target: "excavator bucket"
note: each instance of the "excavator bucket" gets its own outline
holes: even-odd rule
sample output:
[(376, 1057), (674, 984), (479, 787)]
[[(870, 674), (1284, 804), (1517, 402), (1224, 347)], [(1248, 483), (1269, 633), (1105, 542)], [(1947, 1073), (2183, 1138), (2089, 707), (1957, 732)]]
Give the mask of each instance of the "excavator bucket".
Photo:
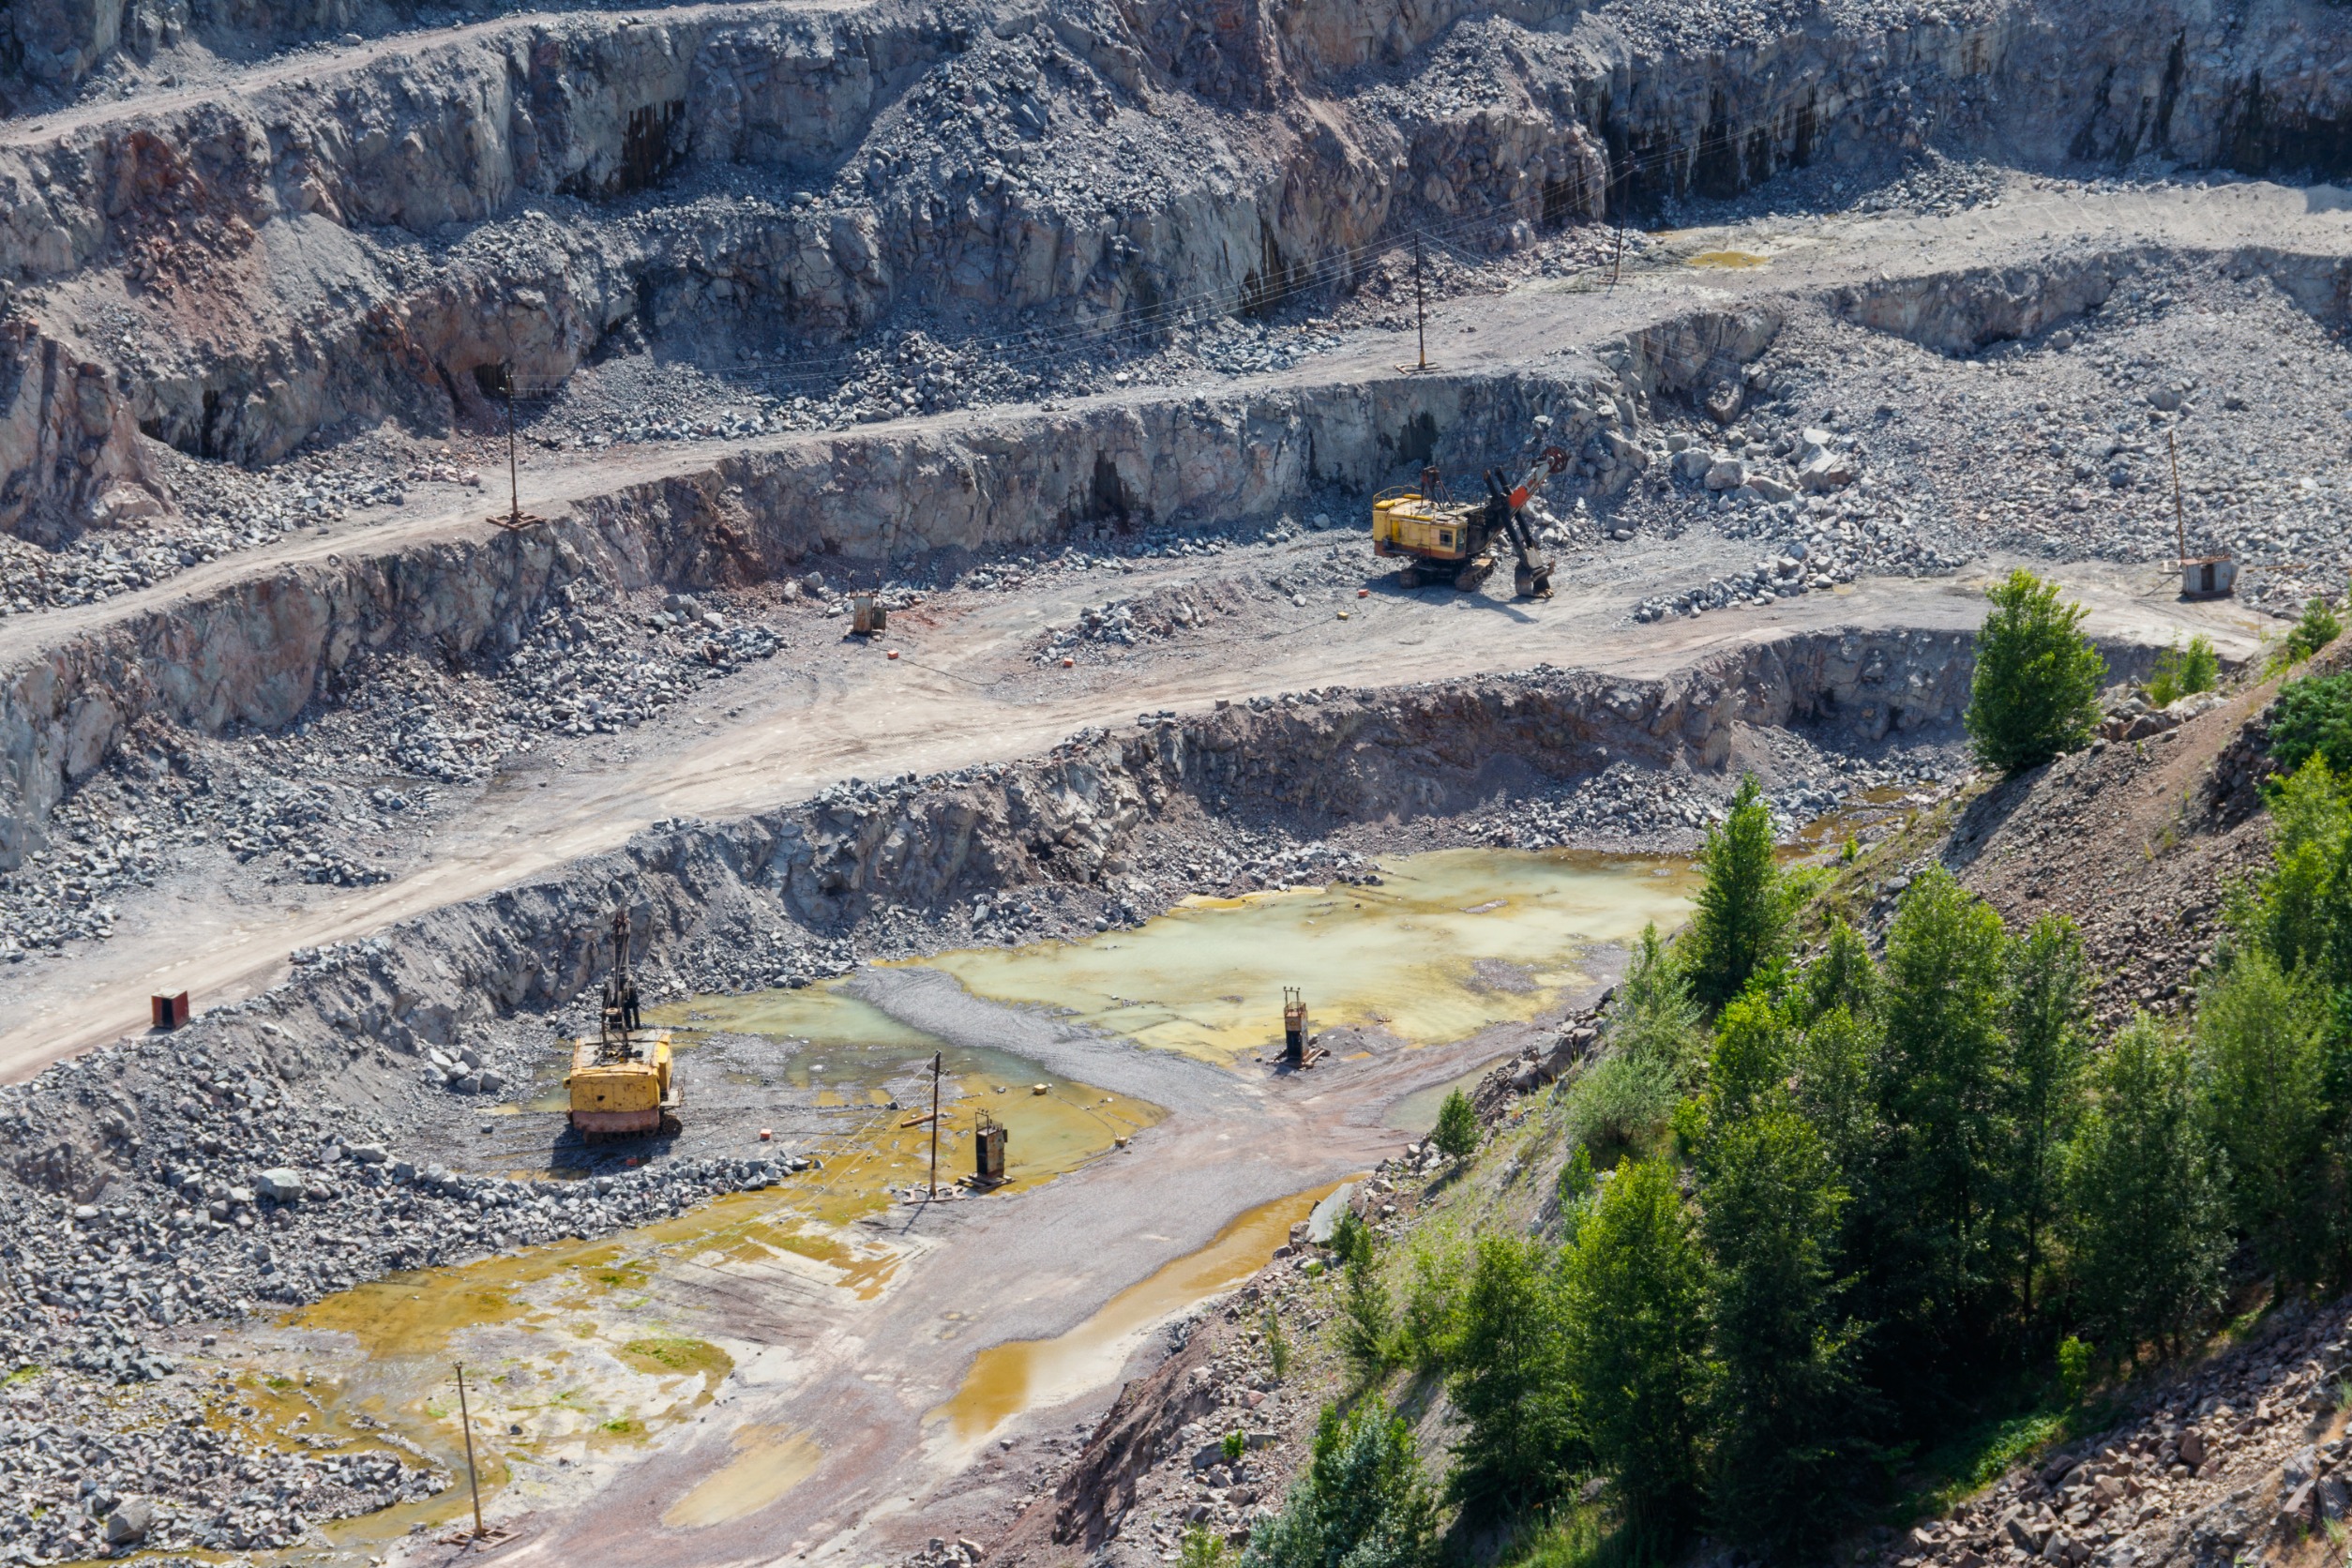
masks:
[(1515, 570), (1515, 587), (1517, 596), (1524, 598), (1546, 598), (1551, 596), (1552, 564), (1545, 560), (1532, 565), (1521, 565)]

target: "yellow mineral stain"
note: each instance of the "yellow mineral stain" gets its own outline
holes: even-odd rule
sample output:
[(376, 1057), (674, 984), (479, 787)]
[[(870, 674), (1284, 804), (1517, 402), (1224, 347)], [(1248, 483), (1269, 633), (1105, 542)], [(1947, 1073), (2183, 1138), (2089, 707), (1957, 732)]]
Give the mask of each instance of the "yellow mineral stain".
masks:
[(1141, 1333), (1193, 1304), (1238, 1285), (1262, 1267), (1298, 1222), (1340, 1184), (1335, 1183), (1259, 1205), (1230, 1221), (1205, 1247), (1168, 1263), (1142, 1281), (1124, 1289), (1076, 1328), (1053, 1339), (1007, 1342), (981, 1351), (956, 1395), (926, 1416), (927, 1425), (943, 1422), (957, 1445), (977, 1441), (1014, 1415), (1075, 1396), (1116, 1375)]
[(752, 1425), (739, 1429), (732, 1437), (736, 1451), (728, 1462), (703, 1478), (664, 1513), (663, 1523), (681, 1530), (715, 1526), (747, 1517), (773, 1504), (813, 1472), (823, 1456), (823, 1450), (805, 1434), (790, 1428)]
[(1688, 264), (1695, 267), (1712, 269), (1749, 269), (1769, 265), (1769, 258), (1744, 251), (1731, 250), (1717, 250), (1698, 254), (1690, 258)]
[(1218, 1063), (1245, 1058), (1279, 1043), (1282, 987), (1304, 984), (1315, 1027), (1379, 1022), (1414, 1045), (1459, 1040), (1494, 1022), (1528, 1018), (1588, 978), (1579, 956), (1593, 944), (1629, 942), (1651, 921), (1668, 930), (1684, 919), (1696, 881), (1687, 862), (1564, 851), (1525, 852), (1439, 851), (1382, 864), (1380, 887), (1310, 888), (1236, 898), (1192, 899), (1136, 930), (1107, 933), (1083, 942), (955, 952), (916, 961), (955, 973), (977, 996), (1065, 1010), (1086, 1024)]

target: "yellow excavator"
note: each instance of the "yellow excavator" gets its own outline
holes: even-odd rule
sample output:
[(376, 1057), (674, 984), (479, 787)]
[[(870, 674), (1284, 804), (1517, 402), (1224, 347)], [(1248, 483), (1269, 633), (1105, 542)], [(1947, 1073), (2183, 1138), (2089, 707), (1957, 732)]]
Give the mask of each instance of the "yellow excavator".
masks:
[(1436, 466), (1425, 467), (1418, 487), (1400, 487), (1380, 492), (1373, 501), (1372, 534), (1376, 556), (1404, 559), (1397, 575), (1400, 586), (1410, 589), (1441, 579), (1465, 591), (1476, 590), (1494, 568), (1496, 540), (1506, 540), (1517, 556), (1514, 588), (1519, 597), (1549, 597), (1552, 562), (1537, 553), (1535, 537), (1521, 511), (1545, 481), (1568, 467), (1568, 453), (1557, 446), (1546, 446), (1517, 486), (1507, 488), (1499, 471), (1489, 468), (1484, 476), (1487, 493), (1482, 501), (1452, 501)]
[(650, 1133), (677, 1134), (682, 1095), (673, 1078), (671, 1033), (642, 1029), (637, 991), (629, 967), (630, 924), (626, 908), (614, 912), (611, 927), (615, 952), (612, 971), (604, 984), (599, 1032), (594, 1038), (584, 1035), (575, 1040), (572, 1070), (566, 1080), (570, 1123), (589, 1144)]

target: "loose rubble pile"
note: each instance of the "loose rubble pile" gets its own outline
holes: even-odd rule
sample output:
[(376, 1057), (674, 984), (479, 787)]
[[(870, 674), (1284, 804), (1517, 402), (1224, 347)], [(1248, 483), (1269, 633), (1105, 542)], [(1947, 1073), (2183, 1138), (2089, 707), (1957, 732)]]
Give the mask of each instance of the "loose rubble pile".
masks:
[(384, 881), (407, 844), (440, 813), (444, 787), (478, 784), (501, 762), (552, 738), (620, 732), (657, 719), (698, 689), (782, 648), (779, 631), (674, 593), (635, 609), (577, 582), (525, 629), (512, 653), (462, 671), (413, 656), (354, 655), (304, 718), (284, 733), (210, 738), (155, 720), (52, 813), (51, 845), (0, 879), (0, 958), (112, 935), (119, 897), (212, 845), (278, 879), (354, 887)]
[(255, 1412), (231, 1382), (185, 1384), (101, 1397), (61, 1373), (38, 1371), (9, 1384), (0, 1419), (0, 1560), (24, 1564), (79, 1560), (135, 1550), (231, 1552), (279, 1550), (316, 1538), (315, 1526), (436, 1495), (452, 1483), (447, 1473), (402, 1450), (389, 1436), (354, 1442), (316, 1435), (300, 1453), (260, 1441), (244, 1423)]
[(2352, 1443), (2342, 1435), (2342, 1390), (2351, 1355), (2345, 1303), (2315, 1310), (2295, 1302), (2276, 1309), (2241, 1346), (2133, 1398), (2133, 1418), (2007, 1477), (1949, 1515), (1919, 1526), (1877, 1557), (1889, 1568), (1976, 1568), (1984, 1563), (2103, 1564), (2107, 1568), (2151, 1568), (2276, 1558), (2299, 1548), (2326, 1529), (2332, 1536), (2352, 1506)]

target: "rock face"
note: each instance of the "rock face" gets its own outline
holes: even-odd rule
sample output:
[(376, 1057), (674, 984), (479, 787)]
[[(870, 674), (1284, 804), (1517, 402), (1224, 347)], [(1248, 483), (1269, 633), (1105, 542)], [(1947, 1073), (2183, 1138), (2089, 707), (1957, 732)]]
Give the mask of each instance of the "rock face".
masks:
[[(554, 383), (606, 345), (653, 339), (727, 354), (750, 340), (788, 353), (857, 338), (903, 307), (969, 325), (1151, 326), (1176, 302), (1250, 309), (1335, 281), (1334, 262), (1404, 223), (1470, 225), (1498, 244), (1681, 191), (1730, 196), (1790, 166), (1937, 142), (2021, 159), (2169, 158), (2249, 170), (2344, 167), (2344, 20), (2283, 0), (2218, 10), (2200, 0), (2164, 0), (2154, 11), (2014, 0), (1968, 20), (1926, 8), (1832, 30), (1537, 2), (1497, 15), (1389, 0), (1101, 5), (953, 12), (895, 0), (843, 12), (775, 6), (506, 18), (275, 64), (228, 90), (83, 112), (0, 153), (0, 277), (48, 286), (35, 322), (73, 367), (76, 422), (88, 440), (132, 427), (202, 457), (264, 464), (342, 419), (393, 417), (430, 430), (481, 402), (474, 372), (508, 361), (527, 383)], [(402, 8), (346, 0), (137, 0), (128, 7), (28, 0), (8, 13), (0, 89), (33, 109), (124, 50), (145, 59), (197, 38), (232, 55), (351, 27), (376, 34), (408, 23)], [(11, 460), (0, 526), (77, 528), (113, 485)], [(1480, 91), (1465, 94), (1443, 68), (1449, 48), (1482, 55)], [(104, 478), (135, 477), (115, 449)]]
[(1520, 445), (1538, 423), (1578, 456), (1560, 492), (1608, 493), (1632, 484), (1648, 457), (1635, 441), (1651, 404), (1733, 371), (1769, 346), (1780, 318), (1762, 310), (1697, 313), (1609, 341), (1550, 376), (1462, 377), (1207, 399), (1167, 396), (1063, 415), (979, 417), (920, 433), (875, 430), (783, 440), (667, 479), (615, 490), (548, 529), (349, 555), (249, 576), (212, 593), (173, 601), (59, 644), (0, 679), (0, 864), (12, 866), (37, 846), (47, 813), (144, 715), (158, 715), (208, 734), (233, 723), (271, 730), (290, 722), (357, 653), (424, 647), (443, 657), (512, 649), (520, 628), (583, 576), (624, 590), (658, 582), (693, 587), (796, 575), (817, 555), (877, 561), (1092, 537), (1109, 528), (1273, 516), (1323, 482), (1368, 489), (1398, 466), (1435, 458), (1460, 465)]

